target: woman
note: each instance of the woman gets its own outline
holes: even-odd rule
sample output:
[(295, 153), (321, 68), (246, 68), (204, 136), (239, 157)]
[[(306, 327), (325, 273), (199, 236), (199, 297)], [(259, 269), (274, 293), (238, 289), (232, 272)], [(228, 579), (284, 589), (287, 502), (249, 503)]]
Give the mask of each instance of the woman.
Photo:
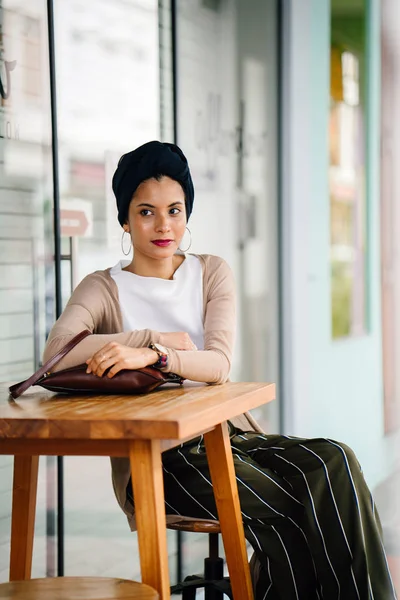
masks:
[[(226, 263), (216, 256), (186, 254), (179, 250), (193, 206), (194, 191), (188, 164), (181, 150), (173, 144), (150, 142), (123, 156), (113, 177), (113, 189), (116, 196), (119, 222), (134, 248), (133, 260), (87, 276), (76, 289), (48, 339), (44, 359), (51, 357), (76, 333), (87, 327), (93, 332), (59, 363), (58, 369), (87, 362), (87, 371), (101, 377), (112, 377), (122, 369), (134, 369), (151, 365), (191, 380), (219, 384), (228, 380), (234, 339), (235, 295), (232, 274)], [(253, 546), (260, 565), (255, 591), (256, 599), (323, 600), (388, 600), (395, 597), (382, 544), (379, 517), (355, 456), (346, 445), (323, 439), (303, 439), (261, 433), (249, 415), (230, 422), (230, 434), (246, 537)], [(217, 517), (203, 441), (201, 437), (163, 454), (166, 513), (202, 518)], [(132, 524), (134, 511), (128, 459), (112, 459), (114, 488), (119, 502)]]

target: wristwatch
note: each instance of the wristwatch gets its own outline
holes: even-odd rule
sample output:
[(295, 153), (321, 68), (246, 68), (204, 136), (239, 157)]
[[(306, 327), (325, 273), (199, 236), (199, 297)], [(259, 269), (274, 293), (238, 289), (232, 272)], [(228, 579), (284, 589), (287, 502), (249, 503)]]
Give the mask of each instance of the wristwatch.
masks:
[(167, 367), (168, 365), (168, 352), (167, 348), (166, 348), (160, 344), (156, 343), (150, 343), (149, 348), (156, 352), (158, 356), (158, 360), (152, 365), (151, 366), (157, 369), (163, 369)]

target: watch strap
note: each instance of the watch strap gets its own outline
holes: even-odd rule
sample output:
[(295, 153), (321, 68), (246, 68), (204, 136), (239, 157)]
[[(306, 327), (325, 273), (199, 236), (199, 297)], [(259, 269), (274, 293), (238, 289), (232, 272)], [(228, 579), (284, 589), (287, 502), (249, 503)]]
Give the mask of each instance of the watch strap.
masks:
[(151, 343), (150, 342), (149, 348), (156, 352), (158, 356), (158, 360), (152, 365), (150, 365), (154, 368), (159, 369), (163, 369), (167, 367), (168, 365), (168, 354), (164, 353), (159, 350), (155, 344)]

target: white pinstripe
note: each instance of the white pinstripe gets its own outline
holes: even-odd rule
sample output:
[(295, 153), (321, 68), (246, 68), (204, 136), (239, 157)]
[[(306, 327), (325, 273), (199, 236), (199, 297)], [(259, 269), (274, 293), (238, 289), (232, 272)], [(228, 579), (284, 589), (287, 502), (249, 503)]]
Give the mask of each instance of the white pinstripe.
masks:
[(290, 559), (284, 543), (281, 536), (280, 535), (273, 525), (271, 525), (271, 527), (277, 535), (281, 543), (287, 558), (292, 576), (294, 588), (295, 590), (297, 600), (299, 600), (299, 597), (296, 583), (294, 573)]
[[(241, 480), (239, 476), (236, 475), (236, 480), (242, 484), (262, 502), (272, 510), (282, 517), (287, 518), (284, 514), (281, 513), (276, 510), (267, 502), (262, 498), (250, 487)], [(212, 482), (206, 478), (202, 472), (194, 465), (188, 461), (186, 457), (179, 451), (178, 452), (189, 466), (199, 473), (202, 478), (212, 487)], [(246, 518), (253, 519), (251, 516), (247, 515), (241, 510), (242, 515)], [(282, 488), (281, 489), (291, 497), (299, 504), (302, 504), (299, 501), (291, 496)], [(246, 462), (237, 454), (233, 454), (242, 462)], [(262, 519), (257, 519), (260, 523), (265, 524)], [(263, 474), (269, 479), (270, 479), (266, 474), (261, 471), (259, 471)], [(258, 472), (258, 470), (254, 465), (249, 465), (256, 469)], [(291, 519), (293, 523), (297, 526), (293, 520)], [(279, 484), (275, 484), (279, 486)]]
[[(342, 597), (340, 583), (329, 557), (324, 537), (318, 518), (312, 494), (305, 474), (300, 467), (278, 455), (274, 455), (280, 459), (291, 465), (300, 472), (305, 482), (311, 505), (314, 518), (321, 537), (326, 557), (338, 586), (338, 598)], [(329, 471), (324, 461), (317, 453), (303, 445), (299, 444), (303, 449), (312, 454), (322, 463), (332, 499), (343, 535), (351, 557), (353, 556), (344, 528), (337, 505), (329, 475)], [(260, 496), (244, 481), (236, 475), (237, 482), (241, 484), (272, 511), (278, 515), (291, 521), (301, 532), (308, 546), (307, 538), (299, 525), (291, 518), (281, 513)], [(343, 456), (351, 483), (354, 491), (360, 522), (363, 542), (365, 547), (365, 538), (361, 516), (359, 500), (345, 452), (341, 446), (331, 440), (325, 440), (330, 444), (338, 447)], [(172, 476), (178, 484), (198, 505), (215, 519), (216, 517), (185, 489), (175, 476), (164, 468), (165, 472)], [(274, 482), (277, 486), (297, 503), (302, 504), (282, 487), (271, 477), (254, 465), (249, 465), (255, 470), (264, 475), (269, 480)], [(298, 592), (289, 555), (282, 539), (275, 527), (271, 526), (281, 542), (289, 562), (297, 598)], [(212, 484), (196, 466), (189, 462), (182, 452), (178, 450), (185, 462), (190, 466), (212, 487)], [(263, 597), (266, 598), (273, 586), (270, 570), (270, 562), (267, 556), (269, 574), (271, 582)], [(246, 524), (258, 546), (262, 550), (259, 540), (250, 526)], [(390, 576), (381, 539), (382, 550), (395, 598), (397, 598)], [(368, 581), (371, 600), (374, 599), (370, 578), (368, 573)], [(351, 569), (352, 575), (358, 598), (360, 598), (352, 566)], [(202, 435), (196, 448), (199, 455), (203, 436)], [(375, 517), (375, 505), (371, 494), (372, 512)], [(240, 461), (248, 464), (242, 456), (234, 453)], [(320, 591), (316, 589), (317, 598), (321, 600)], [(245, 519), (253, 519), (241, 511)], [(171, 509), (180, 514), (175, 508), (167, 503)], [(243, 452), (232, 445), (232, 450)], [(272, 447), (268, 449), (285, 450), (277, 447)], [(247, 441), (245, 435), (239, 435), (239, 437)], [(264, 525), (266, 524), (262, 519), (256, 519)], [(259, 439), (268, 439), (260, 434)], [(281, 436), (291, 439), (298, 439), (288, 436)], [(251, 451), (244, 452), (249, 455)], [(289, 485), (291, 483), (284, 478)]]
[[(263, 600), (265, 600), (269, 592), (272, 587), (272, 579), (270, 571), (270, 564), (268, 555), (266, 555), (269, 576), (270, 580), (270, 584), (263, 598)], [(258, 546), (264, 555), (264, 551), (257, 537), (252, 528), (248, 525), (249, 530), (252, 534), (258, 545)]]
[(269, 587), (267, 589), (263, 598), (263, 600), (265, 600), (266, 599), (269, 592), (272, 587), (272, 583), (270, 583)]
[(272, 577), (270, 569), (270, 564), (269, 557), (267, 557), (268, 571), (269, 577), (271, 582), (269, 587), (266, 593), (266, 596), (269, 592), (271, 588), (272, 590), (273, 582)]
[(173, 510), (177, 515), (182, 516), (180, 512), (171, 505), (165, 500), (164, 499), (165, 504)]
[[(299, 529), (299, 530), (302, 534), (304, 538), (310, 553), (310, 555), (313, 565), (316, 582), (318, 582), (318, 578), (315, 564), (313, 556), (309, 546), (307, 538), (302, 528), (290, 517), (287, 518)], [(319, 598), (318, 590), (316, 589), (318, 596)]]
[[(354, 481), (351, 472), (347, 457), (345, 452), (343, 448), (338, 444), (332, 440), (326, 439), (327, 442), (334, 446), (338, 447), (342, 454), (346, 465), (351, 483), (354, 491), (359, 517), (365, 554), (366, 554), (366, 546), (361, 514), (358, 496)], [(390, 572), (388, 566), (384, 550), (383, 549), (383, 544), (381, 539), (381, 544), (389, 578), (394, 596), (396, 599), (396, 593), (393, 584)], [(374, 598), (370, 578), (368, 571), (368, 580), (370, 592), (373, 600)]]
[(270, 578), (271, 584), (272, 582), (272, 578), (270, 570), (270, 563), (268, 555), (267, 557), (268, 573)]
[(397, 600), (397, 594), (395, 589), (394, 586), (388, 564), (385, 551), (382, 540), (380, 538), (380, 542), (382, 550), (382, 551), (386, 566), (393, 593), (394, 597), (395, 600)]
[[(341, 446), (335, 442), (330, 440), (326, 439), (327, 442), (334, 446), (338, 448), (342, 454), (348, 473), (349, 478), (352, 485), (356, 501), (356, 504), (358, 512), (361, 531), (364, 549), (365, 555), (367, 555), (366, 549), (366, 545), (364, 531), (362, 520), (357, 491), (354, 482), (346, 454)], [(374, 597), (371, 584), (369, 572), (368, 573), (368, 585), (370, 594), (373, 600), (374, 600)]]
[[(238, 481), (251, 492), (264, 504), (267, 506), (274, 512), (280, 516), (286, 519), (287, 517), (274, 508), (265, 500), (254, 491), (250, 486), (237, 476), (236, 477), (237, 481)], [(260, 520), (262, 523), (264, 522)]]
[(214, 515), (205, 507), (195, 498), (190, 494), (188, 490), (186, 490), (173, 473), (169, 472), (163, 465), (163, 470), (168, 474), (172, 476), (178, 484), (192, 500), (193, 500), (205, 511), (210, 515), (211, 515), (213, 519), (217, 520), (217, 517)]
[(202, 442), (203, 440), (203, 435), (201, 435), (200, 438), (199, 442), (197, 446), (197, 454), (200, 454), (199, 450)]
[[(196, 466), (189, 462), (185, 456), (179, 450), (178, 452), (189, 466), (193, 468), (196, 472), (198, 472), (201, 477), (212, 487), (213, 487), (212, 483)], [(248, 515), (246, 515), (241, 509), (241, 514), (245, 517), (249, 519), (251, 519), (252, 518)]]
[[(254, 495), (273, 511), (284, 518), (288, 518), (302, 534), (308, 547), (308, 541), (303, 530), (300, 527), (292, 518), (281, 513), (275, 509), (266, 501), (262, 498), (250, 487), (246, 484), (236, 475), (237, 481), (241, 483)], [(276, 482), (265, 473), (257, 467), (246, 462), (242, 457), (235, 453), (234, 455), (242, 462), (250, 466), (265, 476), (269, 480), (271, 480), (294, 500), (301, 505), (303, 504), (290, 495)], [(182, 457), (186, 463), (199, 473), (199, 474), (212, 488), (212, 484), (197, 467), (188, 461), (184, 454), (178, 450), (178, 452)], [(264, 552), (259, 541), (259, 540), (254, 531), (249, 525), (247, 525), (255, 539), (261, 551)], [(273, 528), (275, 532), (278, 536), (283, 546), (289, 562), (293, 578), (294, 576), (288, 555), (282, 540), (277, 531)], [(310, 550), (310, 554), (312, 561), (315, 575), (317, 580), (316, 568), (313, 557)], [(242, 511), (241, 510), (243, 516), (249, 519), (253, 519)], [(265, 522), (261, 519), (257, 519), (261, 524), (265, 525)], [(296, 584), (295, 586), (296, 590), (296, 595), (298, 598)], [(272, 586), (272, 582), (270, 587), (267, 591), (267, 593)], [(232, 449), (239, 450), (233, 446)], [(199, 448), (200, 443), (199, 441), (198, 448)], [(268, 560), (268, 567), (269, 565), (269, 558)]]
[(206, 476), (198, 469), (193, 464), (189, 462), (182, 452), (179, 450), (178, 449), (178, 454), (180, 454), (187, 464), (191, 467), (197, 472), (198, 472), (201, 477), (212, 487), (212, 484), (210, 480), (208, 480)]
[[(302, 506), (303, 506), (301, 502), (299, 501), (282, 487), (282, 486), (266, 473), (261, 469), (250, 463), (246, 462), (243, 458), (236, 454), (235, 456), (237, 456), (240, 461), (243, 462), (264, 476), (269, 480), (271, 481), (278, 487), (293, 500), (298, 504)], [(233, 446), (232, 445), (232, 449), (239, 450)]]
[[(290, 520), (301, 530), (301, 528), (289, 517), (287, 517), (275, 509), (268, 503), (264, 500), (246, 484), (239, 478), (237, 477), (238, 481), (239, 481), (253, 493), (261, 502), (265, 504), (272, 510), (279, 515)], [(280, 536), (273, 526), (271, 525), (272, 528), (278, 536), (283, 546), (288, 559), (293, 578), (297, 599), (298, 597), (297, 587), (294, 579), (294, 574), (292, 568), (289, 557), (283, 542)], [(340, 590), (340, 585), (338, 581), (339, 589)], [(252, 531), (252, 532), (254, 536), (254, 532)], [(336, 579), (335, 572), (334, 574)], [(339, 595), (340, 598), (340, 591)], [(315, 564), (314, 567), (315, 569)]]
[(317, 516), (313, 498), (309, 486), (308, 482), (304, 473), (298, 466), (279, 455), (276, 456), (282, 460), (296, 468), (302, 475), (306, 484), (306, 485), (310, 499), (315, 521), (319, 530), (324, 549), (326, 557), (331, 568), (333, 574), (338, 586), (338, 598), (340, 598), (341, 592), (340, 583), (329, 557), (326, 546), (324, 537)]
[[(202, 472), (194, 465), (187, 460), (183, 453), (178, 450), (178, 452), (182, 457), (187, 464), (192, 467), (195, 471), (199, 473), (202, 478), (212, 487), (212, 482), (206, 478)], [(258, 538), (253, 529), (246, 523), (247, 527), (251, 532), (261, 551), (264, 553), (264, 551), (260, 543)], [(236, 480), (244, 485), (255, 495), (262, 500), (253, 490), (243, 483), (239, 477), (235, 474)], [(246, 518), (252, 520), (251, 516), (245, 514), (241, 509), (241, 514)], [(264, 502), (270, 509), (275, 510), (268, 503)], [(256, 519), (259, 520), (264, 526), (264, 522), (260, 519)], [(240, 460), (244, 460), (236, 454)], [(277, 513), (279, 514), (284, 517), (281, 513)], [(292, 522), (297, 526), (294, 521)], [(200, 443), (199, 441), (198, 450)]]
[(272, 587), (272, 583), (270, 583), (269, 587), (268, 587), (264, 596), (263, 599), (264, 600), (266, 599), (269, 592)]
[(294, 487), (288, 479), (281, 475), (280, 475), (282, 478), (283, 479), (287, 482), (285, 483), (288, 483), (292, 489), (293, 491), (294, 489)]
[[(336, 501), (331, 484), (328, 470), (326, 465), (323, 459), (312, 450), (301, 444), (298, 445), (308, 452), (314, 455), (322, 464), (325, 472), (331, 495), (335, 508), (342, 532), (347, 546), (352, 560), (353, 560), (353, 554), (350, 547), (344, 528), (337, 505)], [(356, 581), (355, 576), (353, 569), (352, 563), (350, 563), (350, 567), (353, 581), (356, 589), (357, 595), (360, 600), (360, 595)]]
[[(386, 556), (386, 554), (383, 543), (381, 538), (380, 537), (380, 542), (384, 559), (389, 576), (391, 584), (394, 597), (397, 600), (397, 595), (392, 579), (389, 567)], [(375, 503), (373, 498), (372, 493), (370, 495), (372, 506), (373, 515), (376, 523), (375, 507)]]
[[(263, 552), (264, 554), (264, 551), (257, 537), (252, 528), (248, 525), (248, 528), (250, 532), (251, 532), (255, 539), (262, 553)], [(268, 561), (268, 556), (267, 559)]]
[[(295, 522), (291, 517), (287, 517), (273, 508), (270, 504), (265, 501), (236, 475), (236, 479), (246, 487), (260, 500), (275, 512), (285, 518), (288, 518), (301, 532), (305, 538), (308, 546), (308, 544), (306, 537), (303, 531)], [(297, 586), (294, 578), (294, 574), (288, 553), (281, 537), (275, 528), (271, 526), (272, 528), (279, 538), (283, 547), (288, 560), (294, 583), (297, 599), (298, 597)], [(182, 452), (178, 449), (178, 454), (180, 454), (186, 463), (190, 466), (212, 487), (212, 484), (196, 466), (189, 462)], [(248, 525), (247, 525), (262, 552), (265, 553), (253, 529)], [(268, 480), (272, 480), (265, 473), (253, 465), (249, 465), (259, 472), (266, 476)], [(248, 464), (244, 459), (236, 454), (234, 454), (239, 460)], [(247, 517), (249, 519), (253, 519), (242, 511), (241, 510), (243, 516)], [(310, 553), (314, 567), (315, 572), (315, 565), (311, 553)], [(266, 593), (267, 594), (272, 586), (272, 582)], [(258, 519), (264, 526), (266, 524), (260, 519)], [(293, 499), (300, 504), (302, 504), (294, 498)], [(283, 491), (286, 491), (282, 488)], [(280, 488), (279, 484), (277, 484)], [(288, 494), (291, 498), (290, 494)]]
[(273, 449), (281, 451), (285, 451), (287, 449), (285, 448), (274, 446), (269, 446), (266, 448), (261, 448), (263, 447), (251, 449), (245, 452), (248, 454), (250, 454), (256, 452), (268, 451), (272, 449)]
[[(204, 475), (196, 466), (189, 462), (182, 452), (178, 449), (178, 454), (180, 454), (186, 463), (190, 466), (212, 487), (212, 482), (205, 477)], [(264, 553), (264, 551), (257, 536), (252, 528), (248, 525), (247, 526), (249, 530), (252, 534), (257, 544), (261, 551), (262, 552)], [(176, 481), (189, 496), (194, 499), (188, 491), (181, 485), (177, 479), (173, 474), (169, 472), (163, 467), (166, 472), (173, 476)], [(268, 593), (272, 586), (272, 580), (270, 575), (271, 583), (267, 590), (263, 600), (265, 599)], [(243, 515), (249, 519), (251, 519), (251, 517), (250, 517), (241, 511), (242, 515)], [(282, 541), (282, 539), (281, 542), (284, 548), (286, 554), (287, 556), (287, 551)], [(204, 510), (208, 510), (204, 507), (198, 502), (198, 503)], [(293, 569), (292, 568), (290, 562), (289, 557), (288, 558), (289, 562), (291, 570)], [(239, 481), (242, 481), (237, 477), (236, 475), (236, 479)], [(267, 556), (268, 564), (268, 569), (269, 567), (269, 560)], [(296, 589), (296, 595), (298, 599), (297, 592), (297, 587)], [(279, 534), (277, 533), (275, 529), (274, 530), (280, 538)], [(293, 575), (293, 571), (292, 570), (292, 575)], [(250, 489), (249, 487), (250, 491), (253, 491)], [(171, 508), (173, 508), (172, 505)], [(175, 510), (177, 509), (172, 509)], [(264, 524), (262, 521), (261, 522)]]
[(269, 592), (272, 588), (273, 585), (272, 580), (270, 569), (270, 563), (268, 555), (267, 558), (267, 562), (268, 572), (270, 580), (270, 584), (266, 591), (264, 596), (263, 599), (264, 600), (266, 599)]

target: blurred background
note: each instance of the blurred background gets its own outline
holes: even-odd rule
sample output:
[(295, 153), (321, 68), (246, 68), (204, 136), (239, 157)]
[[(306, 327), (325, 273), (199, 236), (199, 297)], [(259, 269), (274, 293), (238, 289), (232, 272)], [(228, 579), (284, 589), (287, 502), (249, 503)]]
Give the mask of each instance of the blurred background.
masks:
[[(399, 505), (400, 319), (400, 201), (400, 55), (400, 2), (394, 0), (22, 0), (0, 0), (0, 382), (26, 379), (39, 365), (47, 334), (76, 284), (88, 273), (114, 265), (122, 256), (111, 178), (120, 155), (151, 139), (177, 142), (188, 157), (197, 193), (191, 222), (192, 252), (222, 255), (234, 269), (239, 300), (238, 336), (232, 376), (233, 380), (276, 381), (278, 386), (278, 401), (253, 413), (267, 431), (339, 439), (355, 449), (380, 511), (393, 576), (400, 581)], [(43, 457), (40, 465), (33, 575), (101, 575), (139, 579), (136, 541), (114, 499), (107, 458)], [(206, 552), (206, 536), (168, 532), (172, 583), (179, 567), (186, 574), (200, 569)], [(7, 581), (13, 458), (0, 456), (0, 581)]]

